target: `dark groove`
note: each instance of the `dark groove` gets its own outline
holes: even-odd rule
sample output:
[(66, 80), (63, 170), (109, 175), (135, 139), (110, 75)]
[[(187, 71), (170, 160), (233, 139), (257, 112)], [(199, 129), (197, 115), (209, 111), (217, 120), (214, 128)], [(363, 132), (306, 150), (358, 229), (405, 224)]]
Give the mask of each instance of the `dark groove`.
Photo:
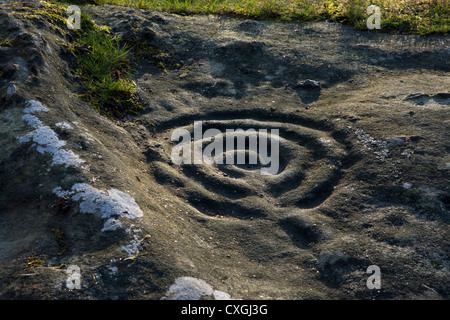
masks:
[(215, 111), (204, 114), (200, 114), (196, 115), (188, 114), (181, 115), (168, 120), (157, 122), (159, 121), (154, 122), (155, 126), (151, 128), (158, 132), (162, 132), (171, 128), (190, 125), (193, 121), (230, 120), (238, 120), (247, 119), (265, 122), (279, 122), (297, 125), (312, 129), (324, 131), (331, 131), (333, 128), (328, 120), (321, 120), (319, 121), (305, 118), (298, 114), (288, 113), (290, 114), (273, 113), (273, 112), (264, 108), (258, 108), (249, 110), (243, 109), (222, 111)]

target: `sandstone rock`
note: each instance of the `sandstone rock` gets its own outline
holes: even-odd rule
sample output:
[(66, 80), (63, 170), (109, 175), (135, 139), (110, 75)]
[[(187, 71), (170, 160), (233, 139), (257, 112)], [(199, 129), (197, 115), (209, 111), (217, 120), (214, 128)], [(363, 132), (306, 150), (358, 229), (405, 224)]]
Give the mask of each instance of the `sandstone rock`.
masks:
[[(0, 4), (0, 36), (12, 38), (12, 47), (1, 47), (0, 90), (0, 263), (0, 298), (5, 299), (310, 299), (394, 299), (449, 298), (449, 235), (448, 82), (448, 52), (440, 49), (449, 39), (438, 36), (420, 37), (356, 31), (347, 26), (328, 22), (312, 22), (306, 25), (195, 16), (183, 16), (112, 6), (88, 6), (81, 8), (125, 41), (148, 42), (164, 58), (130, 56), (130, 61), (137, 61), (132, 79), (146, 108), (140, 115), (128, 115), (116, 123), (97, 113), (92, 106), (77, 97), (84, 89), (77, 75), (75, 56), (62, 44), (76, 37), (67, 30), (60, 31), (45, 18), (25, 19), (7, 2)], [(194, 132), (194, 120), (203, 122), (203, 132), (212, 128), (227, 136), (227, 130), (279, 130), (279, 166), (275, 175), (260, 175), (264, 163), (175, 164), (171, 159), (173, 131)], [(382, 275), (381, 291), (367, 288), (368, 266), (379, 265)], [(79, 290), (67, 288), (69, 266), (78, 266), (82, 276)], [(23, 10), (41, 10), (45, 4), (29, 0)], [(368, 57), (392, 57), (377, 65), (375, 72)], [(257, 149), (256, 154), (263, 158), (265, 150)], [(277, 145), (272, 140), (265, 139), (269, 147)], [(153, 58), (165, 66), (155, 66)]]

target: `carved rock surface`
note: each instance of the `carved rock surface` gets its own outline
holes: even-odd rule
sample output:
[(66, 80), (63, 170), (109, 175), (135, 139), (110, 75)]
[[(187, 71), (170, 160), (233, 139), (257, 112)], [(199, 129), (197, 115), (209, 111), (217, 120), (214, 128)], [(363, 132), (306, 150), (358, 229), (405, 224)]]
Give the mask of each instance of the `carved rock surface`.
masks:
[[(121, 127), (95, 112), (94, 108), (75, 96), (84, 91), (76, 72), (76, 58), (64, 44), (71, 40), (63, 25), (56, 27), (43, 17), (24, 18), (23, 14), (42, 7), (42, 3), (30, 2), (0, 3), (0, 36), (11, 39), (11, 46), (0, 46), (0, 299), (198, 299), (206, 297), (220, 299), (449, 299), (450, 148), (449, 67), (448, 37), (403, 35), (363, 32), (336, 23), (316, 22), (307, 25), (233, 19), (213, 16), (181, 16), (113, 6), (82, 7), (98, 24), (111, 26), (111, 32), (138, 40), (155, 49), (138, 57), (134, 79), (145, 108), (141, 115), (124, 119), (129, 125)], [(171, 159), (171, 134), (177, 129), (194, 130), (194, 121), (203, 121), (203, 132), (208, 129), (280, 129), (280, 167), (276, 175), (262, 176), (259, 165), (175, 165)], [(367, 288), (368, 266), (379, 265), (382, 278), (381, 291)], [(80, 289), (67, 288), (68, 266), (75, 265), (81, 270)]]

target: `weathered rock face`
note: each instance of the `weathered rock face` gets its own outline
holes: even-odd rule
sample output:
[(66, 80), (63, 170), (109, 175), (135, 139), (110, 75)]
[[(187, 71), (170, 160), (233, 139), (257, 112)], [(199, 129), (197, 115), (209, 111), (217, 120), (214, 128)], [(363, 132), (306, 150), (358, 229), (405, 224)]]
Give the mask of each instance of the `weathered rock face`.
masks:
[[(65, 45), (71, 36), (41, 17), (23, 18), (21, 9), (5, 3), (0, 10), (0, 36), (11, 39), (11, 46), (0, 47), (0, 138), (2, 149), (0, 156), (0, 296), (4, 299), (15, 298), (52, 299), (197, 299), (201, 298), (290, 299), (449, 298), (449, 232), (450, 210), (449, 169), (449, 54), (447, 37), (420, 37), (357, 32), (345, 26), (323, 22), (305, 25), (237, 20), (212, 16), (179, 16), (111, 6), (84, 7), (98, 23), (111, 26), (113, 32), (146, 44), (156, 49), (141, 56), (134, 79), (146, 107), (141, 117), (129, 117), (129, 125), (121, 127), (96, 113), (92, 107), (75, 96), (83, 90), (76, 73), (76, 59)], [(280, 164), (276, 175), (260, 175), (260, 165), (174, 164), (170, 157), (175, 144), (170, 137), (177, 128), (193, 134), (195, 121), (202, 121), (203, 129), (280, 130)], [(373, 264), (381, 267), (381, 289), (368, 289), (366, 269)], [(69, 289), (67, 271), (72, 264), (81, 272), (80, 287)]]

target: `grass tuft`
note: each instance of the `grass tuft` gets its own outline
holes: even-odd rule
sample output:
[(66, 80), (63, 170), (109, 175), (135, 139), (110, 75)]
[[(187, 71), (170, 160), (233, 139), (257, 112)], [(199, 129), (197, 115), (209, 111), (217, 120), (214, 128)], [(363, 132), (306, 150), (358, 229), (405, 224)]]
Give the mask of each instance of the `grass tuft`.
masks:
[[(70, 31), (66, 28), (67, 17), (66, 10), (69, 4), (53, 0), (46, 1), (41, 0), (39, 9), (30, 8), (15, 2), (11, 3), (12, 13), (19, 18), (26, 19), (43, 18), (48, 22), (64, 36), (70, 32), (72, 41), (64, 43), (75, 53), (78, 63), (78, 72), (86, 91), (79, 97), (87, 101), (94, 106), (95, 110), (116, 122), (118, 118), (122, 118), (128, 114), (139, 115), (143, 108), (139, 103), (137, 96), (135, 95), (136, 87), (131, 79), (132, 67), (131, 58), (132, 54), (129, 46), (123, 43), (121, 38), (113, 36), (109, 33), (108, 28), (96, 25), (86, 12), (81, 11), (81, 29)], [(97, 4), (98, 0), (70, 0), (71, 4), (85, 5), (90, 4)], [(11, 40), (0, 38), (0, 46), (11, 46)]]
[(86, 90), (80, 97), (90, 102), (98, 112), (105, 115), (109, 118), (114, 121), (118, 118), (122, 118), (125, 114), (139, 115), (143, 109), (135, 95), (136, 88), (134, 82), (129, 78), (132, 72), (132, 68), (130, 62), (130, 48), (127, 44), (123, 44), (121, 37), (110, 35), (107, 29), (98, 26), (90, 20), (88, 14), (82, 13), (81, 28), (79, 32), (79, 36), (74, 44), (74, 51), (78, 59), (80, 76)]

